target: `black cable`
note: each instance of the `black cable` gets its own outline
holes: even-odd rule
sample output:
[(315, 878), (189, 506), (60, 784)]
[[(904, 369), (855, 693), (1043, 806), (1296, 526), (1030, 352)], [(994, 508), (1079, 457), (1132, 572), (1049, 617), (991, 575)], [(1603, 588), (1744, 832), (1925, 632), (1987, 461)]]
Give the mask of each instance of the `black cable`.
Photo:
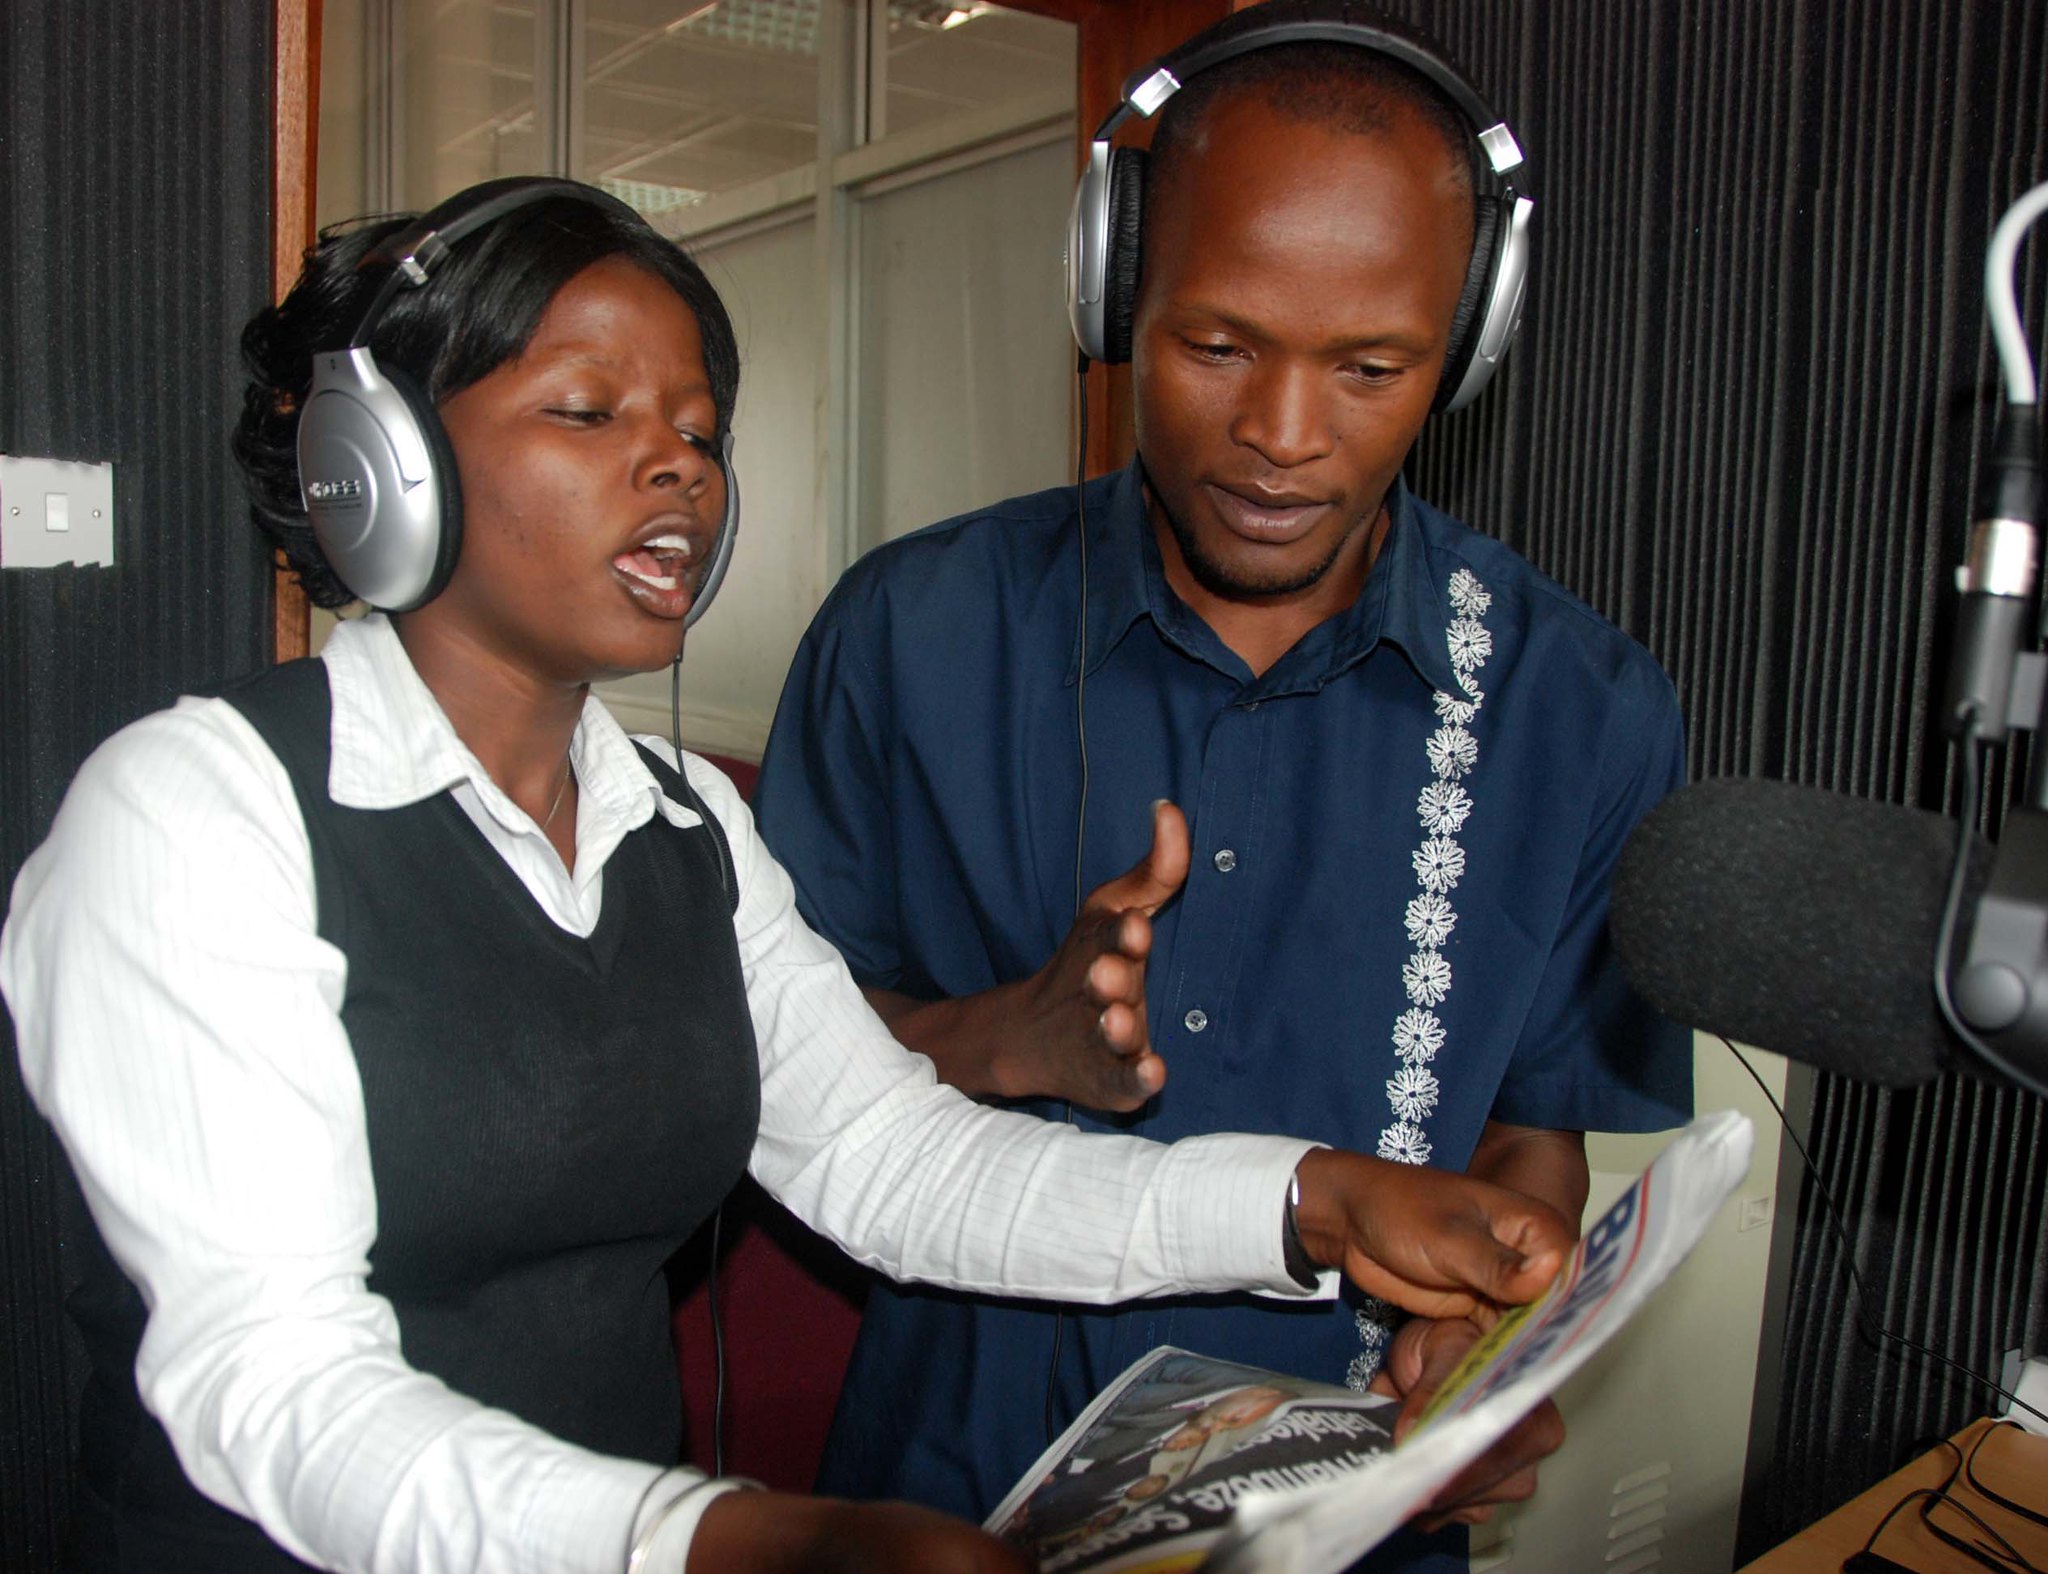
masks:
[(1971, 829), (1980, 814), (1981, 773), (1977, 707), (1969, 706), (1957, 745), (1964, 784), (1959, 814), (1957, 846), (1944, 904), (1934, 966), (1934, 987), (1938, 1006), (1949, 1027), (1973, 1053), (2017, 1086), (2047, 1100), (2048, 1086), (2012, 1064), (1973, 1032), (1954, 1007), (1950, 989), (1950, 966), (1968, 865)]
[[(1940, 1486), (1935, 1500), (1921, 1503), (1920, 1516), (1923, 1528), (1935, 1538), (1998, 1574), (2045, 1574), (1996, 1529), (1951, 1493), (1959, 1474), (1975, 1486), (1971, 1463), (1986, 1437), (2002, 1423), (1996, 1423), (1978, 1434), (1967, 1455), (1951, 1440), (1944, 1439), (1938, 1445), (1956, 1454), (1956, 1463)], [(1932, 1517), (1934, 1508), (1943, 1504), (1957, 1511), (1999, 1544), (1996, 1548), (1965, 1542), (1935, 1523)]]
[(2007, 1419), (1995, 1422), (1984, 1430), (1973, 1444), (1963, 1466), (1964, 1478), (1973, 1490), (1990, 1502), (2004, 1510), (2039, 1525), (2048, 1526), (2048, 1515), (2019, 1503), (1984, 1485), (1974, 1474), (1974, 1457), (1984, 1441), (1994, 1432), (2006, 1427), (2019, 1428), (2019, 1423)]
[(1844, 1218), (1819, 1171), (1775, 1097), (1751, 1063), (1726, 1035), (1714, 1033), (1758, 1086), (1805, 1165), (1806, 1170), (1823, 1199), (1841, 1246), (1841, 1261), (1854, 1291), (1852, 1307), (1858, 1328), (1871, 1343), (1895, 1345), (1948, 1368), (2020, 1408), (2048, 1422), (2048, 1416), (1986, 1376), (1925, 1346), (1875, 1325), (1867, 1316), (1868, 1295), (1858, 1268)]
[(1861, 1552), (1873, 1552), (1876, 1541), (1897, 1515), (1914, 1502), (1927, 1497), (1941, 1495), (1938, 1488), (1915, 1488), (1900, 1497), (1885, 1514), (1866, 1540)]
[(713, 1475), (725, 1475), (725, 1427), (727, 1368), (718, 1286), (723, 1210), (722, 1200), (712, 1217), (709, 1267), (707, 1278), (707, 1302), (710, 1310), (715, 1364), (713, 1431)]
[(1075, 471), (1075, 487), (1079, 537), (1079, 615), (1077, 619), (1076, 718), (1079, 771), (1079, 785), (1074, 874), (1074, 911), (1078, 919), (1084, 900), (1083, 859), (1090, 776), (1085, 716), (1085, 691), (1087, 671), (1088, 535), (1085, 507), (1085, 475), (1088, 428), (1088, 358), (1084, 352), (1077, 357), (1079, 427)]
[[(1998, 1574), (2045, 1574), (2042, 1570), (2023, 1555), (1997, 1530), (1971, 1509), (1944, 1490), (1920, 1505), (1920, 1517), (1924, 1529), (1938, 1540)], [(1969, 1543), (1934, 1522), (1932, 1512), (1938, 1506), (1945, 1506), (1964, 1517), (1999, 1544), (1997, 1549)]]
[[(1077, 618), (1076, 717), (1079, 781), (1074, 867), (1074, 911), (1078, 921), (1085, 897), (1084, 880), (1085, 824), (1090, 781), (1085, 715), (1085, 690), (1087, 669), (1088, 537), (1085, 504), (1085, 483), (1088, 430), (1088, 355), (1077, 353), (1078, 419), (1075, 465), (1075, 488), (1079, 538), (1079, 613)], [(1064, 1337), (1064, 1310), (1056, 1307), (1052, 1347), (1043, 1402), (1043, 1430), (1048, 1447), (1054, 1439), (1055, 1391)], [(1063, 1103), (1065, 1124), (1074, 1124), (1072, 1102)]]
[[(1906, 1492), (1890, 1507), (1866, 1540), (1859, 1553), (1874, 1553), (1876, 1543), (1890, 1523), (1905, 1509), (1917, 1502), (1923, 1527), (1936, 1538), (1997, 1574), (2045, 1574), (2020, 1554), (1993, 1527), (1948, 1493), (1956, 1475), (1954, 1469), (1940, 1487), (1915, 1488)], [(1947, 1506), (1971, 1521), (2009, 1551), (2009, 1558), (1990, 1549), (1976, 1547), (1950, 1534), (1931, 1520), (1935, 1506)], [(1943, 1440), (1943, 1446), (1954, 1448), (1954, 1443)]]
[[(710, 1314), (714, 1352), (713, 1471), (714, 1476), (724, 1476), (724, 1456), (727, 1367), (718, 1286), (718, 1277), (723, 1211), (722, 1200), (712, 1217), (709, 1263), (706, 1285), (707, 1302)], [(679, 648), (671, 667), (671, 689), (670, 700), (671, 740), (677, 774), (687, 781), (681, 742), (680, 703), (680, 673), (683, 651)], [(709, 808), (702, 806), (709, 831)], [(721, 877), (724, 872), (721, 852)]]

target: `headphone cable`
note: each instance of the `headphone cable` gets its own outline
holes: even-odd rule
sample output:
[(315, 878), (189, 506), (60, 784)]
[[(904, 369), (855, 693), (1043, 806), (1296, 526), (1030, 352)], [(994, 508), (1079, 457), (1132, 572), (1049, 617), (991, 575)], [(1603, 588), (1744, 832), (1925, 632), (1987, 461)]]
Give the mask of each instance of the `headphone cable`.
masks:
[[(1075, 713), (1078, 747), (1079, 781), (1074, 862), (1074, 915), (1078, 921), (1084, 900), (1084, 870), (1085, 828), (1090, 779), (1085, 714), (1085, 690), (1087, 669), (1088, 537), (1085, 503), (1086, 460), (1088, 436), (1088, 373), (1090, 362), (1086, 352), (1077, 353), (1078, 414), (1079, 429), (1075, 463), (1075, 499), (1078, 522), (1079, 570), (1079, 614), (1077, 618), (1077, 651)], [(1043, 1401), (1043, 1428), (1048, 1447), (1055, 1437), (1055, 1393), (1064, 1340), (1064, 1307), (1055, 1306), (1052, 1348)], [(1072, 1101), (1063, 1101), (1064, 1123), (1074, 1125)]]
[[(725, 1475), (724, 1457), (727, 1366), (718, 1285), (723, 1213), (723, 1199), (712, 1215), (706, 1294), (710, 1316), (714, 1358), (714, 1397), (712, 1425), (713, 1476)], [(677, 774), (687, 780), (681, 743), (680, 684), (682, 653), (680, 646), (671, 666), (670, 706), (671, 740)], [(699, 802), (706, 817), (710, 809)]]

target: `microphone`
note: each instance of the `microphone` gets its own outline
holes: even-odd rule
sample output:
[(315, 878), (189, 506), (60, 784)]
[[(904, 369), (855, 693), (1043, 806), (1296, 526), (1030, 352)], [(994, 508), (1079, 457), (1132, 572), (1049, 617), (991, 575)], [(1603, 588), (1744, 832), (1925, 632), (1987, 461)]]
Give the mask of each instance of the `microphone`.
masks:
[[(1936, 814), (1783, 783), (1722, 778), (1693, 784), (1671, 795), (1640, 823), (1623, 850), (1612, 894), (1610, 930), (1625, 970), (1642, 996), (1670, 1018), (1863, 1082), (1898, 1088), (1931, 1082), (1955, 1059), (1961, 1043), (1942, 1019), (1931, 983), (1941, 915), (1954, 859), (1957, 824)], [(1963, 900), (1962, 939), (1991, 873), (1995, 847), (1973, 835)]]
[[(1641, 994), (1672, 1019), (1770, 1049), (1804, 1064), (1889, 1087), (1930, 1082), (1950, 1064), (2048, 1096), (2048, 751), (2037, 738), (2026, 803), (2011, 807), (1998, 848), (1971, 834), (1957, 883), (1958, 824), (1929, 813), (1786, 784), (1741, 780), (1706, 781), (1676, 792), (1641, 822), (1622, 852), (1611, 902), (1611, 930), (1620, 960)], [(2043, 731), (2048, 659), (2020, 648), (2035, 583), (2043, 491), (2039, 389), (2019, 316), (2014, 279), (2018, 248), (2029, 227), (2048, 212), (2048, 182), (2015, 201), (1996, 226), (1985, 262), (1985, 302), (2007, 392), (1965, 562), (1956, 576), (1960, 601), (1940, 727), (1960, 744), (1966, 816), (1978, 810), (1979, 749), (2006, 743), (2012, 729)]]

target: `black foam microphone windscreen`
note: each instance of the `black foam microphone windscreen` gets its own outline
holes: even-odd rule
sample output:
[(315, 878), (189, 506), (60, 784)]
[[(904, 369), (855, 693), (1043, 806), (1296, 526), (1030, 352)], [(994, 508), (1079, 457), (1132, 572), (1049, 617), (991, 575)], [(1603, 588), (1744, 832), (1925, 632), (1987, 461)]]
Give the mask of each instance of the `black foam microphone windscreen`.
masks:
[[(1956, 824), (1937, 815), (1789, 784), (1730, 779), (1701, 782), (1674, 793), (1640, 824), (1623, 852), (1612, 897), (1613, 942), (1632, 981), (1645, 998), (1671, 1018), (1864, 1082), (1900, 1088), (1934, 1080), (1959, 1045), (1940, 1017), (1932, 982), (1941, 911), (1955, 852)], [(1995, 848), (1974, 837), (1955, 955), (1968, 945), (1968, 917), (1988, 878)]]

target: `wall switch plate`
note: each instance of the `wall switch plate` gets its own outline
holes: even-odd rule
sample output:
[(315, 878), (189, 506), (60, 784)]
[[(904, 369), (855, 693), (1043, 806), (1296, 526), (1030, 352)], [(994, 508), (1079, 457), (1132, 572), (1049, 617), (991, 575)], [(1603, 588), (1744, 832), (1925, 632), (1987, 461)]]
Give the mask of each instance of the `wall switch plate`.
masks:
[(113, 565), (113, 465), (0, 455), (0, 569), (37, 568), (67, 565)]

